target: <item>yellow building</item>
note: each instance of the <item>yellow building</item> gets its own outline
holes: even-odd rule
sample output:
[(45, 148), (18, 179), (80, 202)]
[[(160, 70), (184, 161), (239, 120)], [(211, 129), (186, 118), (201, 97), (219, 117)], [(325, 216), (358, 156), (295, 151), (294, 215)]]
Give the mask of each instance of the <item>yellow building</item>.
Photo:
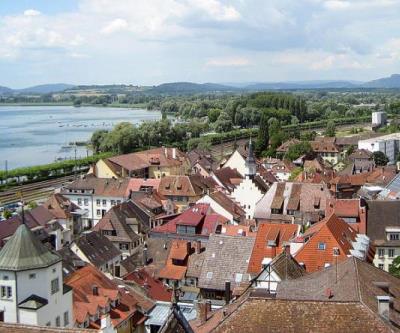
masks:
[(190, 164), (185, 154), (176, 148), (164, 148), (163, 147), (144, 151), (116, 156), (104, 159), (98, 161), (91, 171), (99, 178), (122, 178), (126, 177), (141, 178), (161, 178), (165, 176), (176, 175), (188, 175), (190, 168)]

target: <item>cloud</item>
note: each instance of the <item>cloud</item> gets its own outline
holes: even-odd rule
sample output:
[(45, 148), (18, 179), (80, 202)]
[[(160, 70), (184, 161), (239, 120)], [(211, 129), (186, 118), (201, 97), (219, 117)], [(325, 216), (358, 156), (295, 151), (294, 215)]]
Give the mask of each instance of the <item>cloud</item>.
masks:
[(365, 69), (371, 66), (368, 64), (363, 64), (358, 61), (351, 56), (347, 54), (337, 54), (333, 55), (329, 55), (318, 61), (313, 62), (309, 66), (310, 69), (317, 71), (322, 71), (334, 69)]
[(192, 0), (188, 3), (200, 9), (208, 14), (209, 18), (214, 19), (217, 21), (235, 21), (240, 20), (241, 16), (237, 9), (230, 5), (223, 5), (220, 1), (214, 0)]
[(246, 66), (250, 64), (250, 62), (247, 58), (241, 57), (228, 57), (224, 58), (216, 58), (210, 59), (206, 62), (206, 66), (219, 67), (239, 67)]
[(324, 7), (330, 10), (341, 10), (346, 9), (350, 7), (350, 2), (346, 1), (336, 0), (332, 0), (324, 2)]
[(101, 31), (104, 34), (111, 34), (113, 33), (122, 31), (127, 29), (128, 28), (128, 24), (126, 20), (119, 18), (116, 19), (108, 23)]
[(37, 16), (41, 15), (41, 12), (33, 9), (27, 9), (29, 10), (25, 10), (23, 14), (25, 16)]

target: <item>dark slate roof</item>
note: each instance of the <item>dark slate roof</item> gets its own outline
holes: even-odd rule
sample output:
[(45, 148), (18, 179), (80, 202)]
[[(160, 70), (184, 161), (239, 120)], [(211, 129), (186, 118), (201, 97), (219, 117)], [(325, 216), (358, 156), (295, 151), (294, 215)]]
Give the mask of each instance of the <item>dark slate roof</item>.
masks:
[(205, 256), (199, 279), (199, 287), (203, 288), (221, 290), (225, 290), (225, 281), (230, 281), (232, 290), (242, 283), (249, 282), (250, 278), (249, 274), (247, 273), (248, 265), (255, 241), (255, 237), (248, 237), (228, 236), (212, 234), (209, 239), (205, 253)]
[(28, 227), (24, 224), (21, 224), (12, 237), (7, 242), (0, 252), (0, 270), (9, 270), (16, 271), (47, 267), (61, 261), (61, 256), (54, 252), (53, 252), (40, 242)]
[(377, 240), (382, 240), (386, 239), (385, 231), (385, 227), (400, 227), (400, 201), (372, 200), (367, 201), (367, 235), (370, 239), (372, 243)]
[[(335, 266), (332, 266), (322, 270), (306, 275), (295, 280), (283, 281), (278, 285), (277, 292), (277, 299), (312, 301), (341, 302), (358, 302), (367, 306), (370, 310), (378, 315), (378, 307), (377, 296), (390, 296), (393, 302), (389, 315), (391, 327), (400, 327), (400, 314), (398, 310), (400, 303), (400, 279), (393, 276), (388, 273), (354, 257), (351, 257)], [(380, 285), (387, 285), (389, 289), (388, 291)]]
[(48, 300), (44, 298), (38, 296), (34, 294), (33, 294), (18, 304), (19, 309), (20, 308), (33, 310), (37, 310), (44, 306), (48, 304)]
[(113, 244), (110, 240), (96, 231), (91, 232), (82, 234), (75, 242), (78, 247), (94, 266), (98, 267), (103, 265), (116, 257), (121, 255), (121, 253)]
[(68, 246), (64, 246), (64, 247), (56, 252), (62, 257), (63, 275), (64, 278), (67, 277), (74, 272), (80, 268), (84, 267), (86, 264), (86, 262), (82, 261)]

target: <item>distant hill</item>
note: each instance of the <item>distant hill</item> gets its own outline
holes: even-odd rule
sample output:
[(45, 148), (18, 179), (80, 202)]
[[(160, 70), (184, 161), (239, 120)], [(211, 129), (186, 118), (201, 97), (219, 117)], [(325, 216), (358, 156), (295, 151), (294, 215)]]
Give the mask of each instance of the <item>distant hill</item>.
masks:
[(2, 86), (0, 86), (0, 95), (6, 95), (14, 93), (12, 92), (14, 91), (10, 88)]
[(383, 78), (370, 81), (363, 84), (362, 87), (371, 88), (382, 88), (386, 89), (395, 88), (400, 88), (400, 74), (393, 74), (389, 77)]
[(74, 85), (61, 83), (57, 83), (55, 84), (47, 84), (39, 85), (22, 89), (14, 90), (15, 92), (20, 93), (25, 93), (44, 94), (61, 92), (63, 91), (74, 87)]
[(172, 83), (167, 83), (156, 86), (149, 90), (150, 92), (157, 93), (166, 93), (164, 94), (173, 93), (171, 94), (178, 93), (195, 93), (216, 92), (220, 92), (233, 91), (237, 90), (237, 88), (229, 86), (219, 84), (211, 83), (207, 83), (201, 84), (189, 82), (174, 82)]
[(354, 88), (358, 86), (356, 83), (349, 81), (302, 81), (298, 82), (281, 82), (259, 83), (251, 84), (243, 88), (249, 90), (256, 90), (258, 91), (263, 90), (280, 90), (303, 89), (317, 89), (334, 88), (338, 89), (339, 88)]

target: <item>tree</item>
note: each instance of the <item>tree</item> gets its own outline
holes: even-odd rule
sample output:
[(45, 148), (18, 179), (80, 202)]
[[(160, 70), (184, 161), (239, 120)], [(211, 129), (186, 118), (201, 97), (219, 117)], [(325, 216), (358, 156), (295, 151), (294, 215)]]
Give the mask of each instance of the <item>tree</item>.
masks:
[(10, 211), (6, 209), (5, 211), (4, 209), (3, 216), (5, 219), (8, 219), (12, 217), (12, 215), (11, 211)]
[(260, 156), (264, 151), (268, 149), (269, 141), (269, 125), (268, 121), (269, 119), (267, 111), (263, 111), (261, 115), (260, 124), (257, 138), (255, 146), (255, 155)]
[(289, 160), (291, 161), (295, 160), (301, 156), (309, 153), (312, 152), (312, 148), (309, 142), (307, 141), (302, 141), (302, 142), (295, 144), (291, 145), (286, 153), (284, 157)]
[(92, 134), (91, 138), (91, 142), (94, 152), (97, 153), (100, 151), (100, 147), (108, 132), (107, 130), (97, 130)]
[(221, 112), (221, 110), (219, 109), (214, 108), (207, 111), (209, 112), (207, 113), (208, 117), (210, 123), (212, 123), (216, 122)]
[(400, 256), (397, 256), (393, 261), (391, 265), (389, 265), (389, 273), (398, 278), (400, 278)]
[(382, 152), (378, 151), (377, 151), (373, 153), (372, 156), (376, 166), (386, 166), (389, 161), (388, 157)]
[(330, 119), (327, 123), (327, 126), (325, 130), (324, 135), (328, 137), (335, 137), (336, 129), (335, 127), (335, 123), (331, 120)]
[(214, 124), (215, 131), (220, 133), (230, 131), (232, 128), (232, 120), (228, 113), (224, 111), (225, 112), (221, 112), (217, 120)]
[(82, 103), (83, 102), (79, 99), (75, 99), (77, 100), (74, 100), (73, 105), (75, 107), (80, 107)]

